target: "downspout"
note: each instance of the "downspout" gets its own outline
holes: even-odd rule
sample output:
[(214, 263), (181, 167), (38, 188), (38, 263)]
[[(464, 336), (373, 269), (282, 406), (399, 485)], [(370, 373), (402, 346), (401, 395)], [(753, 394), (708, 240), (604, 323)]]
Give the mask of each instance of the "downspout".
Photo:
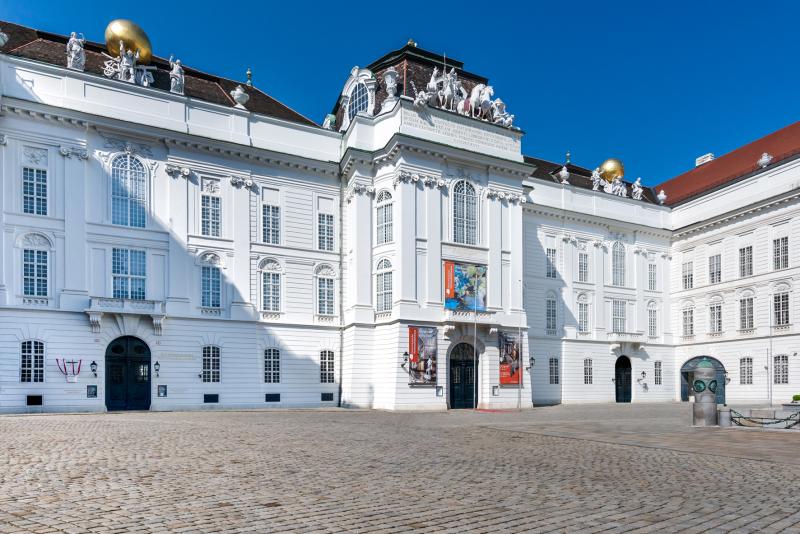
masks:
[(339, 363), (338, 398), (337, 407), (342, 408), (343, 355), (343, 323), (344, 319), (343, 312), (344, 308), (343, 303), (343, 253), (344, 229), (343, 225), (344, 199), (345, 195), (344, 186), (342, 178), (341, 166), (340, 165), (338, 176), (340, 184), (339, 230), (340, 234), (339, 243), (339, 318), (340, 322), (339, 329)]

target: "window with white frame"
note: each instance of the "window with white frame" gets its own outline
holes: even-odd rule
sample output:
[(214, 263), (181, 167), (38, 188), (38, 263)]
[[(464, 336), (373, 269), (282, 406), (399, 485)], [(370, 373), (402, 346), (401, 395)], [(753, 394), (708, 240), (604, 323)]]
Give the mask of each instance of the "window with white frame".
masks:
[(387, 259), (383, 259), (378, 263), (376, 277), (376, 312), (382, 312), (391, 311), (393, 298), (393, 288), (392, 267), (391, 262)]
[(740, 369), (740, 385), (753, 385), (753, 361), (752, 357), (743, 357), (739, 359)]
[(588, 332), (589, 328), (589, 306), (588, 302), (580, 301), (578, 303), (578, 332)]
[(753, 246), (747, 246), (739, 249), (739, 269), (740, 277), (745, 277), (753, 275)]
[(558, 358), (551, 357), (549, 360), (549, 383), (552, 385), (558, 385), (560, 376), (559, 369), (559, 362)]
[(216, 383), (220, 382), (220, 348), (217, 346), (204, 346), (202, 349), (202, 381), (205, 383)]
[(773, 252), (774, 270), (786, 269), (789, 265), (789, 258), (788, 237), (782, 237), (773, 240)]
[(555, 335), (557, 327), (557, 319), (556, 300), (554, 297), (548, 296), (546, 299), (546, 335)]
[(383, 190), (378, 195), (376, 199), (376, 238), (377, 244), (383, 244), (393, 241), (393, 207), (392, 196), (389, 191)]
[(23, 249), (23, 296), (29, 296), (44, 297), (48, 296), (48, 251), (44, 250), (28, 249)]
[(216, 237), (220, 237), (221, 233), (221, 199), (217, 193), (220, 185), (216, 184), (210, 188), (205, 189), (201, 197), (201, 233), (203, 236)]
[(139, 300), (145, 300), (146, 274), (146, 251), (120, 248), (112, 248), (112, 282), (113, 298)]
[(650, 307), (648, 310), (648, 333), (649, 337), (658, 337), (658, 310), (654, 307)]
[(201, 306), (207, 308), (220, 308), (221, 304), (221, 272), (219, 267), (213, 266), (205, 265), (201, 267)]
[(587, 252), (579, 252), (578, 257), (578, 277), (579, 282), (589, 282), (589, 257)]
[(280, 383), (280, 350), (276, 348), (267, 348), (264, 352), (264, 383)]
[(585, 358), (583, 362), (584, 372), (584, 385), (591, 385), (593, 382), (593, 363), (591, 358)]
[(626, 301), (622, 300), (612, 300), (612, 331), (616, 333), (622, 333), (626, 332)]
[(46, 215), (48, 214), (48, 191), (47, 170), (43, 169), (24, 167), (23, 170), (22, 192), (23, 198), (23, 214)]
[(682, 285), (684, 290), (693, 288), (693, 262), (689, 261), (682, 264)]
[(784, 385), (789, 383), (789, 368), (788, 355), (783, 354), (774, 356), (774, 384), (779, 385)]
[(112, 223), (117, 225), (144, 228), (146, 224), (147, 174), (144, 164), (137, 158), (129, 154), (116, 156), (111, 165), (112, 191)]
[(318, 249), (325, 251), (334, 251), (334, 218), (333, 214), (327, 213), (318, 213)]
[(453, 188), (453, 242), (472, 245), (477, 245), (477, 197), (475, 189), (473, 185), (463, 180), (456, 182)]
[(739, 300), (740, 308), (740, 330), (749, 330), (754, 328), (754, 301), (753, 297), (744, 297)]
[(781, 292), (773, 295), (773, 306), (774, 326), (785, 326), (790, 324), (789, 305), (789, 292)]
[(694, 336), (694, 314), (693, 316), (694, 308), (685, 308), (682, 312), (682, 318), (683, 336)]
[(621, 287), (625, 285), (625, 259), (626, 261), (625, 246), (617, 240), (612, 247), (612, 285)]
[(663, 381), (663, 377), (662, 362), (660, 361), (654, 361), (654, 385), (662, 385)]
[(557, 278), (557, 271), (556, 264), (557, 252), (555, 248), (546, 248), (546, 278)]
[(709, 256), (709, 284), (717, 284), (721, 282), (721, 254), (717, 254)]
[(654, 263), (648, 263), (648, 289), (651, 291), (657, 291), (657, 265)]
[(722, 333), (722, 303), (714, 303), (709, 306), (709, 331), (712, 333)]
[(281, 311), (281, 268), (279, 263), (274, 260), (268, 259), (261, 262), (261, 276), (262, 312), (268, 312), (277, 313)]
[(262, 240), (264, 243), (276, 245), (280, 244), (280, 207), (276, 205), (262, 204)]
[(28, 383), (37, 383), (44, 382), (44, 343), (40, 341), (32, 340), (21, 342), (20, 351), (20, 381)]
[(351, 121), (360, 112), (367, 111), (369, 104), (369, 94), (366, 85), (363, 83), (357, 83), (351, 92), (348, 104), (348, 116)]
[(322, 350), (320, 353), (320, 379), (321, 383), (335, 383), (334, 368), (334, 352), (330, 350)]
[(317, 281), (317, 313), (320, 315), (326, 315), (331, 316), (335, 314), (334, 307), (334, 278), (325, 273), (333, 274), (330, 268), (317, 269), (323, 273), (318, 272)]

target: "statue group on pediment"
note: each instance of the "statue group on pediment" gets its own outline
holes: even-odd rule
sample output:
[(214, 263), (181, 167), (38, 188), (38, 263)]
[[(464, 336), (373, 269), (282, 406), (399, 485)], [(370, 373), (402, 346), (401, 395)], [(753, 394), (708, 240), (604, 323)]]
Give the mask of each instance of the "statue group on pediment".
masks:
[(115, 58), (110, 56), (108, 60), (104, 62), (104, 74), (105, 76), (141, 86), (148, 87), (153, 84), (154, 78), (152, 73), (155, 69), (155, 66), (139, 65), (138, 62), (140, 55), (139, 50), (134, 51), (130, 49), (126, 49), (123, 41), (120, 41), (119, 56)]

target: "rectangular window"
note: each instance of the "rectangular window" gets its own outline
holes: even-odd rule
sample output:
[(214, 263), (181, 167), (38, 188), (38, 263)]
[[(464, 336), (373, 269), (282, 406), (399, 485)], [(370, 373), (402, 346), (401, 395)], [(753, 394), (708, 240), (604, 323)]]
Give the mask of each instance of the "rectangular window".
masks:
[(689, 261), (682, 264), (682, 275), (683, 289), (685, 290), (693, 288), (693, 262)]
[(654, 263), (649, 263), (648, 266), (648, 289), (651, 291), (657, 291), (657, 265)]
[(551, 385), (555, 385), (559, 384), (559, 360), (556, 358), (549, 358), (549, 382)]
[(264, 383), (280, 383), (280, 351), (275, 348), (269, 348), (264, 350)]
[(584, 361), (584, 385), (591, 385), (593, 382), (593, 378), (592, 359), (586, 358)]
[(785, 269), (789, 267), (789, 262), (788, 237), (782, 237), (777, 239), (773, 240), (773, 246), (774, 268), (776, 270)]
[(333, 351), (327, 350), (320, 351), (320, 379), (321, 383), (335, 383), (334, 372), (334, 355)]
[(749, 330), (754, 328), (753, 301), (753, 297), (749, 297), (740, 299), (740, 330)]
[(391, 242), (393, 239), (393, 205), (389, 203), (378, 206), (376, 210), (377, 228), (377, 244), (382, 244)]
[(557, 278), (556, 259), (556, 249), (550, 248), (546, 248), (546, 278)]
[(790, 324), (789, 309), (789, 296), (788, 292), (774, 294), (773, 300), (774, 308), (774, 326), (785, 326)]
[(693, 308), (688, 308), (683, 310), (682, 314), (683, 322), (683, 336), (694, 336)]
[(220, 348), (216, 346), (205, 346), (202, 350), (202, 381), (205, 383), (216, 383), (220, 382)]
[(658, 318), (656, 309), (648, 309), (648, 335), (651, 337), (657, 337), (658, 333)]
[(587, 332), (589, 328), (589, 303), (578, 303), (578, 314), (579, 318), (578, 323), (578, 328), (579, 332)]
[(23, 252), (23, 295), (28, 296), (46, 297), (48, 294), (48, 251), (25, 249)]
[(626, 332), (626, 301), (620, 300), (612, 300), (612, 331), (616, 333), (622, 333)]
[(662, 362), (660, 361), (654, 361), (654, 385), (662, 385), (663, 381)]
[(112, 253), (112, 275), (113, 297), (122, 299), (141, 300), (145, 300), (146, 272), (146, 257), (144, 251), (117, 248), (113, 248)]
[(579, 282), (589, 282), (589, 260), (588, 253), (584, 252), (580, 252), (578, 258), (578, 266)]
[(720, 304), (709, 305), (709, 331), (712, 333), (722, 333), (722, 305)]
[(752, 246), (748, 246), (739, 249), (739, 267), (740, 277), (745, 277), (753, 275), (753, 250)]
[(789, 383), (789, 372), (788, 355), (778, 355), (774, 357), (774, 384), (779, 385), (784, 385)]
[(376, 275), (376, 312), (382, 312), (391, 311), (392, 307), (392, 272), (383, 272)]
[(201, 201), (201, 232), (203, 236), (219, 237), (221, 229), (221, 197), (203, 194)]
[(717, 254), (709, 257), (709, 284), (717, 284), (721, 282), (721, 254)]
[(323, 277), (317, 279), (318, 289), (318, 313), (321, 315), (334, 315), (334, 278), (321, 278)]
[(280, 312), (280, 274), (272, 272), (262, 272), (262, 311), (273, 312)]
[(318, 249), (326, 251), (334, 251), (334, 217), (332, 214), (322, 213), (318, 213)]
[(740, 359), (740, 385), (753, 385), (753, 361), (752, 357), (744, 357)]
[(22, 341), (21, 346), (20, 373), (20, 382), (32, 382), (34, 383), (44, 382), (44, 343), (39, 341)]
[(209, 308), (219, 308), (221, 305), (221, 276), (219, 267), (203, 266), (201, 274), (201, 306)]
[(23, 196), (23, 212), (27, 214), (44, 215), (48, 215), (47, 198), (47, 170), (30, 168), (25, 167), (23, 170), (23, 182), (22, 186)]
[(264, 204), (262, 207), (262, 240), (264, 243), (276, 245), (280, 244), (280, 210), (279, 206), (270, 205)]
[(549, 298), (546, 301), (546, 335), (555, 335), (557, 327), (557, 318), (556, 303), (555, 299)]

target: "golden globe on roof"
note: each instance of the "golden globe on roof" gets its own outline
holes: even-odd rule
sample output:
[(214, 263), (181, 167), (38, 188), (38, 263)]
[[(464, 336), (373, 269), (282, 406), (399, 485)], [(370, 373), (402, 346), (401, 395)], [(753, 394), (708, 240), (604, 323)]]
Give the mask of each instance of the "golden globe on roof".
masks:
[(621, 160), (614, 158), (608, 158), (599, 166), (599, 173), (603, 179), (610, 183), (614, 181), (617, 178), (621, 179), (624, 175), (624, 166)]
[(125, 48), (134, 52), (138, 51), (139, 55), (137, 61), (139, 64), (149, 64), (152, 57), (152, 46), (148, 37), (142, 28), (132, 21), (125, 19), (115, 19), (109, 23), (105, 30), (105, 38), (107, 50), (112, 56), (117, 57), (120, 55), (120, 41), (124, 44)]

